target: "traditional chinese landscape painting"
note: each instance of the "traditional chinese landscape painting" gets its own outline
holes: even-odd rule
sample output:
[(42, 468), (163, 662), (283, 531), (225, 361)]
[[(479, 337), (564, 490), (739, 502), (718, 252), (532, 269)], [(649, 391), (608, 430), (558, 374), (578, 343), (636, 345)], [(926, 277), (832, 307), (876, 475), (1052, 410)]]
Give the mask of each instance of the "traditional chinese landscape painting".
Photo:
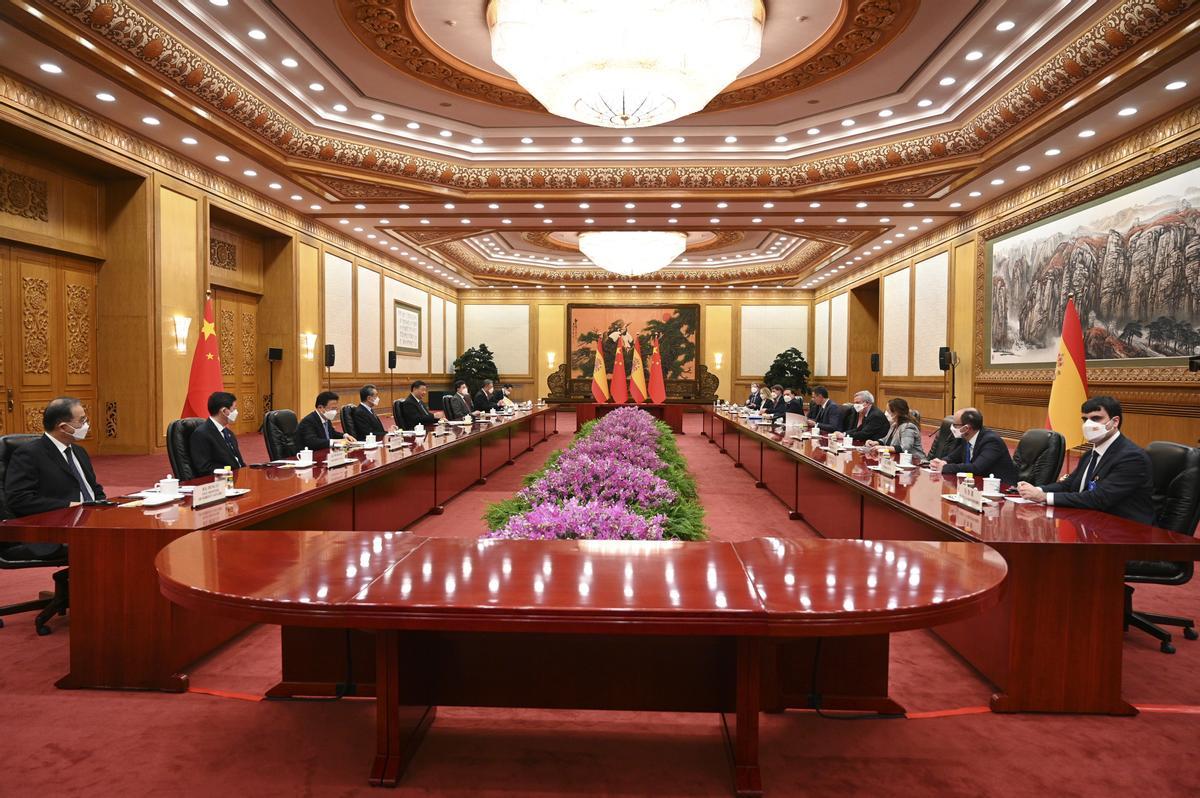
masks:
[[(570, 357), (571, 376), (575, 379), (591, 379), (597, 340), (601, 341), (607, 372), (611, 375), (618, 341), (629, 347), (636, 341), (647, 368), (650, 361), (653, 336), (659, 336), (664, 379), (668, 381), (695, 380), (700, 320), (700, 305), (658, 306), (618, 306), (568, 305), (567, 321), (569, 342), (572, 349)], [(627, 375), (633, 363), (627, 348), (625, 360)]]
[(994, 365), (1053, 363), (1068, 295), (1073, 294), (1083, 327), (1087, 358), (1105, 360), (1188, 356), (1200, 350), (1200, 164), (1194, 163), (1081, 208), (1046, 219), (989, 242), (991, 271), (990, 362)]

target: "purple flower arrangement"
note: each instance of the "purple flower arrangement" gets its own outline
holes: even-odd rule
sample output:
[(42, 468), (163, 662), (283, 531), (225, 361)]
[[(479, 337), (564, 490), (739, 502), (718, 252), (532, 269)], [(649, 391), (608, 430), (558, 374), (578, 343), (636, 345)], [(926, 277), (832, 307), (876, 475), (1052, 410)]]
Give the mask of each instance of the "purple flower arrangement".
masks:
[(645, 411), (632, 406), (617, 409), (581, 429), (571, 444), (546, 471), (513, 498), (495, 506), (489, 512), (494, 531), (486, 537), (505, 539), (584, 539), (661, 540), (672, 523), (670, 515), (677, 512), (682, 501), (678, 491), (661, 475), (670, 473), (660, 453), (660, 438), (672, 435)]

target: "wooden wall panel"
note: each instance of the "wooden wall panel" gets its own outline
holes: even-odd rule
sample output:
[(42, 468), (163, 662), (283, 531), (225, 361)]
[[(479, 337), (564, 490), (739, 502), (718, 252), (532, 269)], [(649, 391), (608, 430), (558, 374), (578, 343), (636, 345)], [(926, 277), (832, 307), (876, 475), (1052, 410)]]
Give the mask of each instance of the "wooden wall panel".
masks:
[[(204, 234), (199, 195), (188, 193), (186, 187), (161, 185), (157, 189), (157, 226), (159, 370), (159, 384), (156, 431), (157, 445), (164, 446), (166, 425), (178, 417), (185, 402), (192, 358), (200, 326), (203, 321), (203, 262), (200, 258), (200, 243)], [(175, 314), (190, 317), (192, 321), (185, 352), (177, 352), (170, 324)]]
[(0, 231), (0, 238), (101, 260), (105, 254), (105, 239), (102, 231), (103, 187), (98, 181), (64, 171), (53, 164), (31, 159), (8, 147), (0, 146)]
[(213, 222), (209, 224), (207, 257), (209, 282), (213, 285), (259, 294), (263, 293), (264, 263), (263, 237), (255, 231), (238, 229), (227, 224), (223, 225)]

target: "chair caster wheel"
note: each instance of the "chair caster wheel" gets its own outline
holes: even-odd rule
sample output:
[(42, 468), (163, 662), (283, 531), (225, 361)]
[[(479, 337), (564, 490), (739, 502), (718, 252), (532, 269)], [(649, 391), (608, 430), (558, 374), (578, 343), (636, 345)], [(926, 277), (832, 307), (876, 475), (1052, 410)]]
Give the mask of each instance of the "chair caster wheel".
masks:
[(1168, 654), (1172, 654), (1176, 653), (1176, 649), (1171, 643), (1167, 642), (1162, 642), (1160, 646), (1162, 653)]
[(1195, 628), (1189, 627), (1185, 627), (1183, 631), (1184, 637), (1189, 640), (1197, 640), (1200, 635)]
[(47, 626), (36, 626), (36, 631), (39, 636), (46, 636), (50, 634), (52, 630)]

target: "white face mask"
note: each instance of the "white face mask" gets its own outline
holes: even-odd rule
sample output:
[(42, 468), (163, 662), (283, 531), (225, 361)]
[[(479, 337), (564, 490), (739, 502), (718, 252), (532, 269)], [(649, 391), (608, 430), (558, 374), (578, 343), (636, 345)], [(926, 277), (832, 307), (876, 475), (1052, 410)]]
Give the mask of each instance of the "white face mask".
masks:
[(790, 403), (793, 399), (794, 398), (792, 395), (784, 394), (784, 401)]
[(954, 438), (962, 438), (964, 433), (962, 429), (958, 426), (953, 424), (950, 427), (950, 432)]
[(378, 396), (376, 395), (368, 398), (368, 404), (372, 407), (378, 406), (380, 400)]
[(323, 415), (325, 419), (329, 421), (333, 421), (337, 419), (338, 413), (337, 409), (324, 410)]
[(1084, 437), (1089, 443), (1096, 444), (1102, 441), (1108, 435), (1111, 430), (1107, 424), (1089, 419), (1083, 422), (1082, 427), (1082, 433)]
[(759, 387), (756, 385), (752, 385), (750, 389), (751, 394), (757, 394), (759, 391)]
[(89, 432), (90, 426), (88, 422), (84, 422), (79, 428), (70, 430), (72, 437), (76, 440), (84, 440)]
[(236, 422), (238, 415), (238, 409), (232, 409), (229, 411), (227, 423), (232, 424)]
[(855, 402), (853, 405), (855, 412), (862, 412), (865, 407), (865, 404), (861, 402)]

